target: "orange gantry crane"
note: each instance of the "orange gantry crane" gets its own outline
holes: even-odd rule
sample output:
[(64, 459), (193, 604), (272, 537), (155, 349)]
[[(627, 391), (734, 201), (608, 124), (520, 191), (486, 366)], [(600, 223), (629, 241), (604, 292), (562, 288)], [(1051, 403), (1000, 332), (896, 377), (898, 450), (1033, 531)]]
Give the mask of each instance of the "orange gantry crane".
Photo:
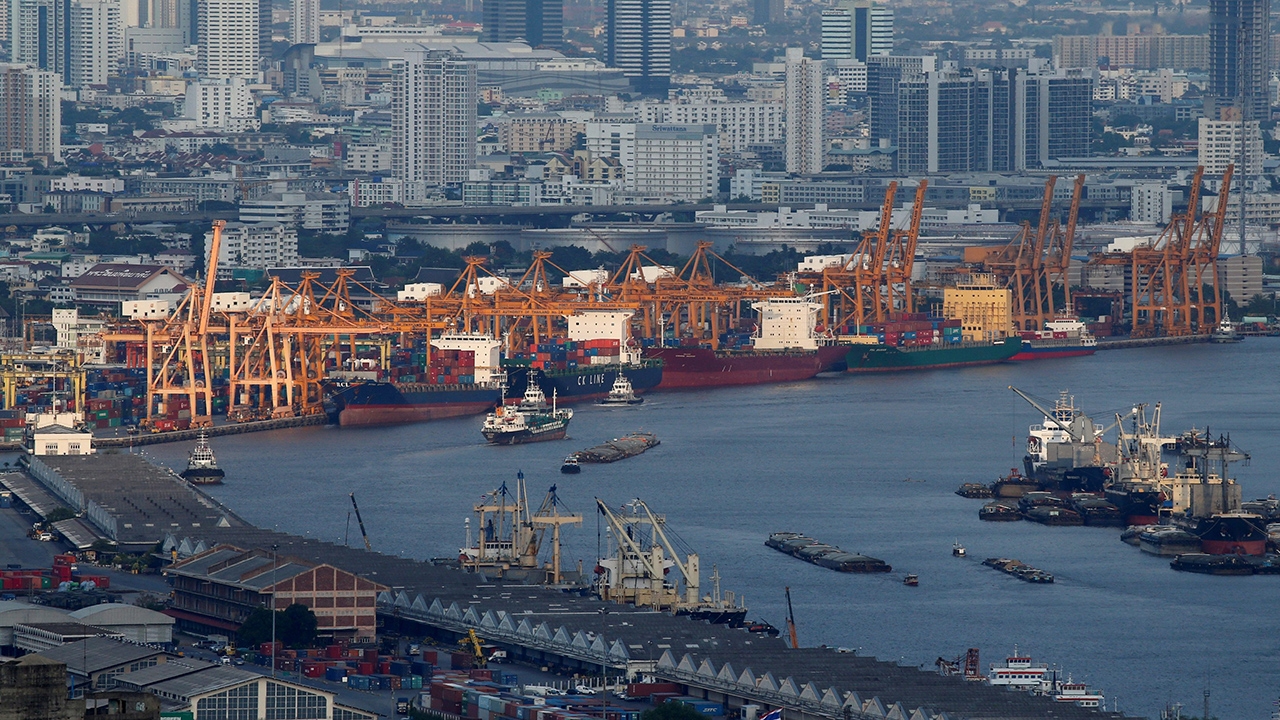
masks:
[[(1075, 181), (1070, 209), (1065, 230), (1052, 213), (1052, 204), (1057, 177), (1049, 176), (1046, 181), (1039, 218), (1034, 232), (1029, 222), (1024, 222), (1017, 236), (1006, 246), (988, 256), (984, 262), (985, 268), (997, 278), (997, 282), (1009, 288), (1012, 294), (1012, 318), (1015, 328), (1020, 331), (1043, 330), (1045, 322), (1053, 319), (1060, 311), (1070, 307), (1070, 293), (1068, 273), (1078, 215), (1086, 176), (1080, 174)], [(1056, 302), (1055, 293), (1060, 288), (1064, 302)]]

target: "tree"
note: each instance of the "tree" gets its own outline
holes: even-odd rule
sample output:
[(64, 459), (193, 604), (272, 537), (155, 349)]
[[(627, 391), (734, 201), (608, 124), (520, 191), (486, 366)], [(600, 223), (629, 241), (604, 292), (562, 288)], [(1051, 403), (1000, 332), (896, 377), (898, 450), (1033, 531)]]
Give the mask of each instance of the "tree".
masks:
[(254, 609), (242, 624), (237, 634), (240, 644), (246, 646), (255, 646), (265, 642), (270, 642), (272, 634), (272, 616), (271, 611), (264, 607)]
[(43, 521), (46, 523), (54, 523), (64, 520), (71, 519), (76, 517), (76, 513), (68, 508), (59, 507), (49, 512)]
[(652, 709), (644, 711), (640, 716), (641, 720), (705, 720), (705, 716), (689, 705), (679, 702), (667, 701)]
[[(276, 612), (275, 623), (275, 639), (288, 647), (297, 648), (307, 647), (314, 642), (318, 625), (315, 614), (304, 605), (294, 603), (284, 610)], [(272, 638), (272, 614), (266, 607), (259, 607), (254, 610), (241, 626), (237, 636), (241, 644), (249, 646), (270, 642)]]

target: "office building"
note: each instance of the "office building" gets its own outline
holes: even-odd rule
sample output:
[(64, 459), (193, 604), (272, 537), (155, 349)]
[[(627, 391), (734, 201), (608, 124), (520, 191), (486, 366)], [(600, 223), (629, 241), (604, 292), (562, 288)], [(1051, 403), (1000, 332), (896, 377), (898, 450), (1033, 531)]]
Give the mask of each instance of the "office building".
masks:
[(221, 79), (201, 79), (187, 84), (184, 106), (184, 117), (194, 119), (198, 127), (223, 129), (238, 132), (254, 131), (260, 126), (253, 97), (244, 80), (237, 78)]
[(105, 87), (108, 78), (117, 74), (124, 58), (124, 31), (119, 0), (73, 0), (70, 9), (69, 66), (69, 86), (76, 89), (91, 86)]
[(1220, 107), (1239, 106), (1243, 97), (1244, 119), (1267, 120), (1270, 116), (1269, 92), (1271, 39), (1270, 0), (1210, 0), (1209, 55), (1209, 77), (1210, 95), (1215, 98)]
[(783, 138), (786, 107), (783, 103), (757, 102), (742, 102), (713, 99), (681, 99), (670, 102), (646, 102), (639, 105), (636, 111), (639, 119), (646, 123), (680, 125), (713, 124), (717, 126), (721, 152), (746, 153), (752, 146), (769, 144)]
[(1090, 148), (1092, 77), (1085, 73), (1041, 70), (1033, 72), (1017, 68), (972, 70), (949, 67), (939, 71), (903, 73), (901, 67), (883, 75), (872, 92), (871, 137), (876, 142), (885, 139), (897, 148), (898, 172), (1017, 172), (1041, 167), (1047, 159), (1088, 156)]
[(802, 48), (786, 48), (786, 171), (792, 173), (811, 174), (821, 172), (824, 164), (823, 112), (826, 92), (825, 74), (822, 61), (805, 58)]
[(563, 0), (483, 0), (483, 27), (482, 42), (504, 42), (523, 41), (534, 47), (560, 48), (563, 43)]
[(394, 177), (405, 182), (406, 201), (418, 200), (427, 188), (464, 182), (475, 163), (477, 128), (477, 72), (475, 67), (448, 52), (409, 51), (407, 59), (395, 68), (392, 104), (392, 165)]
[(320, 0), (292, 0), (291, 7), (290, 38), (291, 44), (315, 44), (320, 42)]
[(1131, 197), (1130, 220), (1134, 222), (1149, 223), (1162, 226), (1168, 223), (1172, 216), (1173, 200), (1174, 193), (1166, 182), (1145, 182), (1133, 185)]
[(42, 156), (55, 159), (60, 157), (61, 106), (60, 101), (61, 81), (56, 73), (24, 65), (0, 64), (0, 114), (5, 120), (0, 126), (0, 152), (20, 151), (24, 156)]
[(260, 64), (273, 57), (273, 0), (258, 0), (257, 6), (258, 10), (257, 39), (257, 57)]
[(198, 43), (197, 68), (200, 75), (206, 78), (240, 78), (250, 82), (257, 79), (259, 67), (259, 0), (198, 0)]
[(607, 65), (621, 69), (637, 92), (665, 96), (670, 85), (672, 24), (671, 17), (671, 0), (609, 0), (607, 18)]
[(871, 0), (840, 0), (834, 8), (822, 12), (821, 39), (822, 59), (827, 60), (854, 59), (865, 62), (869, 56), (891, 55), (893, 47), (893, 11), (886, 7)]
[(696, 202), (718, 193), (719, 152), (716, 126), (700, 124), (686, 125), (598, 122), (593, 121), (586, 124), (585, 144), (591, 157), (616, 159), (623, 169), (623, 186), (626, 191), (640, 197), (678, 201)]
[(9, 0), (14, 4), (12, 12), (12, 47), (11, 57), (14, 63), (31, 65), (39, 69), (57, 73), (64, 83), (69, 82), (70, 0)]

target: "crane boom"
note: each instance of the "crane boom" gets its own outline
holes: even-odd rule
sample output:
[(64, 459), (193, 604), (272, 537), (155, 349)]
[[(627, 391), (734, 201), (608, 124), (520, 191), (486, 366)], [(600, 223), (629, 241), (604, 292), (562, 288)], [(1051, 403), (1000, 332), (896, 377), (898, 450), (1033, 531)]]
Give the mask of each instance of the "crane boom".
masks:
[[(1084, 442), (1084, 438), (1078, 438), (1071, 434), (1070, 424), (1064, 423), (1057, 419), (1053, 411), (1044, 407), (1044, 406), (1027, 394), (1012, 385), (1007, 387), (1025, 400), (1035, 408), (1044, 414), (1046, 421), (1052, 423), (1065, 432), (1076, 442)], [(1088, 440), (1092, 441), (1092, 437)]]
[(644, 501), (638, 501), (639, 507), (641, 507), (650, 521), (656, 536), (667, 551), (684, 578), (686, 589), (686, 602), (697, 603), (700, 595), (700, 574), (698, 556), (693, 553), (688, 553), (685, 562), (681, 562), (679, 553), (670, 541), (662, 527), (663, 523), (657, 518)]
[(366, 549), (370, 551), (372, 550), (370, 541), (367, 534), (356, 500), (353, 493), (349, 493), (350, 499), (353, 506), (358, 524)]
[(787, 625), (790, 644), (793, 649), (798, 649), (798, 640), (789, 586), (786, 586), (785, 591), (787, 606)]

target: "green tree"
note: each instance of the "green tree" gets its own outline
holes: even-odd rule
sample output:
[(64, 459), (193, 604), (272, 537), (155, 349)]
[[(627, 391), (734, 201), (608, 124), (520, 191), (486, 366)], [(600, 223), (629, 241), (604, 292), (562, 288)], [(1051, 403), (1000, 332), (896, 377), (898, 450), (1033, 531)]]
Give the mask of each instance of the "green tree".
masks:
[[(276, 612), (275, 623), (275, 638), (288, 647), (297, 648), (307, 647), (314, 642), (318, 625), (314, 613), (304, 605), (294, 603), (284, 610)], [(272, 638), (272, 614), (265, 606), (255, 609), (245, 621), (238, 632), (240, 644), (252, 646), (270, 642)]]
[(242, 624), (237, 634), (240, 645), (255, 646), (265, 642), (270, 642), (272, 635), (272, 618), (271, 611), (264, 607), (254, 609)]
[(45, 523), (54, 523), (64, 520), (71, 519), (76, 517), (76, 513), (68, 508), (58, 507), (48, 513), (44, 520)]
[(705, 716), (689, 705), (683, 703), (669, 701), (663, 703), (652, 709), (644, 711), (640, 716), (641, 720), (705, 720)]

